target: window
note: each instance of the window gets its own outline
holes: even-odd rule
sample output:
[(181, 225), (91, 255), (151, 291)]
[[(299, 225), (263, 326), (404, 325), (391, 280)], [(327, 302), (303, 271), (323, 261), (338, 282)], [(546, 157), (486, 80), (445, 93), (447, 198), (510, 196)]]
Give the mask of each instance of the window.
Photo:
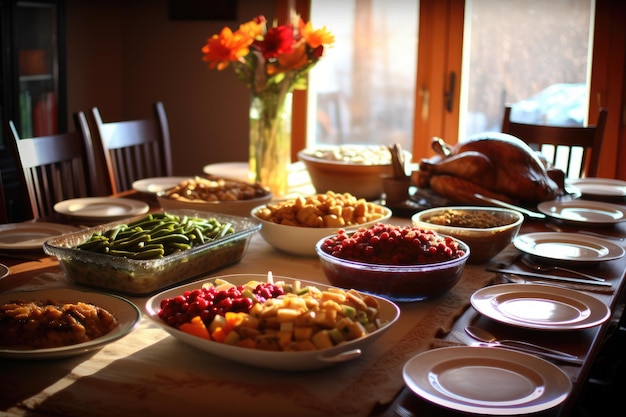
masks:
[(417, 60), (417, 26), (419, 1), (409, 2), (402, 0), (311, 0), (311, 20), (315, 27), (327, 26), (337, 38), (334, 47), (328, 48), (323, 59), (311, 70), (308, 90), (316, 94), (309, 94), (309, 109), (318, 109), (308, 114), (307, 145), (356, 143), (363, 144), (387, 144), (400, 143), (403, 148), (410, 150), (412, 146), (416, 64)]
[[(594, 0), (530, 0), (522, 2), (518, 0), (424, 0), (412, 2), (401, 0), (311, 0), (310, 19), (316, 27), (326, 25), (336, 36), (336, 44), (312, 71), (309, 80), (308, 108), (313, 110), (307, 116), (307, 145), (353, 143), (399, 143), (406, 149), (414, 151), (414, 161), (429, 155), (431, 136), (440, 136), (452, 144), (480, 131), (499, 130), (505, 103), (526, 103), (543, 90), (561, 85), (571, 93), (562, 95), (558, 107), (563, 113), (555, 118), (544, 114), (541, 118), (559, 120), (568, 116), (580, 122), (587, 112), (592, 22)], [(579, 95), (581, 84), (586, 94)]]

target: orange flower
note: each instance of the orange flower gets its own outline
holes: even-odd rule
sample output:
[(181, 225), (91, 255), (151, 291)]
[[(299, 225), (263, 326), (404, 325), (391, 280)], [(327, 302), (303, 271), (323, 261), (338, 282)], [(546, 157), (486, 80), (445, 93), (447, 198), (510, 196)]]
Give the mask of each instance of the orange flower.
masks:
[(248, 36), (253, 39), (255, 39), (262, 36), (266, 29), (266, 20), (264, 16), (259, 16), (254, 19), (240, 25), (238, 31)]
[(203, 61), (208, 62), (208, 66), (212, 69), (217, 67), (218, 70), (226, 69), (231, 61), (237, 61), (249, 54), (249, 47), (254, 40), (247, 32), (238, 30), (234, 34), (229, 27), (224, 27), (219, 35), (214, 35), (207, 40), (207, 44), (202, 49), (203, 55)]
[(301, 35), (306, 41), (309, 46), (314, 49), (324, 45), (330, 45), (334, 43), (335, 39), (331, 32), (329, 32), (325, 25), (322, 29), (313, 30), (311, 22), (304, 23), (300, 18), (300, 31)]
[(308, 64), (309, 60), (307, 53), (306, 45), (307, 45), (304, 39), (300, 39), (293, 48), (293, 49), (290, 53), (286, 53), (278, 56), (277, 59), (279, 65), (272, 64), (268, 64), (267, 69), (268, 75), (278, 74), (277, 73), (295, 70), (302, 68)]

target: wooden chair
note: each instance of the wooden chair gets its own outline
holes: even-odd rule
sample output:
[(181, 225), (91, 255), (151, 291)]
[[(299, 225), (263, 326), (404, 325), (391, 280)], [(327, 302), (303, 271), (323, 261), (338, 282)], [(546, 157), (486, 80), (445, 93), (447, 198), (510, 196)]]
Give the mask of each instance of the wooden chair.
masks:
[(7, 208), (3, 185), (1, 171), (0, 173), (0, 224), (4, 224), (8, 222), (8, 208)]
[(13, 121), (8, 122), (13, 139), (18, 171), (23, 173), (20, 179), (24, 183), (33, 218), (43, 217), (54, 213), (54, 204), (67, 199), (87, 197), (98, 194), (97, 172), (91, 136), (84, 112), (78, 112), (73, 115), (77, 131), (53, 135), (28, 138), (20, 138)]
[(600, 154), (608, 112), (606, 109), (600, 109), (599, 115), (596, 125), (580, 127), (576, 126), (558, 126), (540, 125), (521, 123), (510, 120), (512, 107), (506, 105), (502, 125), (502, 132), (518, 137), (527, 143), (534, 149), (540, 151), (547, 161), (558, 168), (562, 168), (568, 178), (596, 177), (598, 173)]
[(105, 163), (112, 187), (111, 194), (115, 194), (132, 189), (132, 183), (137, 180), (145, 178), (164, 176), (171, 176), (173, 169), (171, 153), (169, 129), (166, 113), (162, 102), (156, 102), (154, 106), (155, 118), (109, 122), (103, 122), (99, 109), (95, 106), (92, 110)]

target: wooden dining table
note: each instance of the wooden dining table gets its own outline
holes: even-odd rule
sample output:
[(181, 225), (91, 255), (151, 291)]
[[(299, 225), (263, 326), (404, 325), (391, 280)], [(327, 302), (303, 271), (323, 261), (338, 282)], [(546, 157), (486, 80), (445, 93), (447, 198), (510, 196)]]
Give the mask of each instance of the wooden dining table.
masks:
[[(18, 359), (0, 356), (0, 411), (17, 416), (107, 416), (122, 415), (163, 416), (196, 414), (209, 415), (228, 415), (321, 416), (460, 416), (473, 415), (427, 401), (408, 389), (403, 378), (403, 366), (416, 355), (435, 349), (465, 345), (453, 335), (471, 324), (488, 329), (497, 336), (528, 341), (583, 357), (582, 366), (554, 362), (570, 379), (573, 389), (560, 405), (532, 414), (538, 416), (566, 416), (570, 414), (602, 344), (624, 302), (626, 257), (582, 268), (612, 283), (612, 291), (596, 292), (585, 286), (576, 289), (596, 298), (608, 306), (615, 316), (600, 325), (576, 330), (561, 331), (525, 329), (500, 323), (481, 314), (471, 306), (470, 297), (476, 290), (505, 282), (501, 275), (487, 271), (488, 267), (510, 266), (522, 253), (512, 244), (485, 265), (466, 265), (461, 280), (453, 289), (438, 297), (416, 302), (398, 303), (401, 312), (398, 321), (356, 359), (315, 371), (281, 371), (252, 366), (214, 356), (179, 341), (149, 319), (145, 313), (146, 296), (121, 295), (136, 305), (144, 313), (137, 327), (127, 335), (96, 350), (64, 358)], [(297, 257), (280, 252), (265, 242), (259, 234), (254, 234), (243, 258), (237, 263), (196, 278), (200, 281), (229, 274), (266, 274), (269, 270), (275, 275), (328, 284), (317, 258)], [(0, 292), (55, 288), (73, 288), (85, 291), (104, 291), (74, 285), (64, 274), (57, 260), (41, 252), (2, 252), (0, 262), (9, 267), (10, 275), (0, 280)], [(594, 231), (616, 237), (626, 237), (626, 223), (621, 223), (608, 227), (596, 227)], [(544, 221), (526, 219), (520, 232), (550, 231)], [(159, 210), (155, 196), (129, 191), (120, 197), (139, 199), (148, 202), (153, 210)], [(80, 219), (56, 215), (44, 221), (86, 226)], [(409, 217), (394, 216), (388, 222), (399, 225), (410, 225)], [(562, 225), (571, 232), (582, 228)], [(624, 241), (612, 240), (623, 247)]]

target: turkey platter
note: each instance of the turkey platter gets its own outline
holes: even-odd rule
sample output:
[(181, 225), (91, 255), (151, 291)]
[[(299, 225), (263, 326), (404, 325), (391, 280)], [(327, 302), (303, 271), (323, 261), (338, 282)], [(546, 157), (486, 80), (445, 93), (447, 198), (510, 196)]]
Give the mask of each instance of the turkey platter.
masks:
[(489, 132), (470, 137), (465, 141), (454, 146), (449, 146), (439, 138), (433, 138), (432, 146), (437, 155), (431, 158), (422, 160), (419, 165), (418, 186), (430, 188), (441, 196), (460, 203), (476, 203), (482, 201), (474, 197), (475, 193), (515, 204), (527, 205), (554, 199), (564, 194), (564, 174), (561, 170), (549, 168), (533, 149), (520, 139), (508, 134)]

